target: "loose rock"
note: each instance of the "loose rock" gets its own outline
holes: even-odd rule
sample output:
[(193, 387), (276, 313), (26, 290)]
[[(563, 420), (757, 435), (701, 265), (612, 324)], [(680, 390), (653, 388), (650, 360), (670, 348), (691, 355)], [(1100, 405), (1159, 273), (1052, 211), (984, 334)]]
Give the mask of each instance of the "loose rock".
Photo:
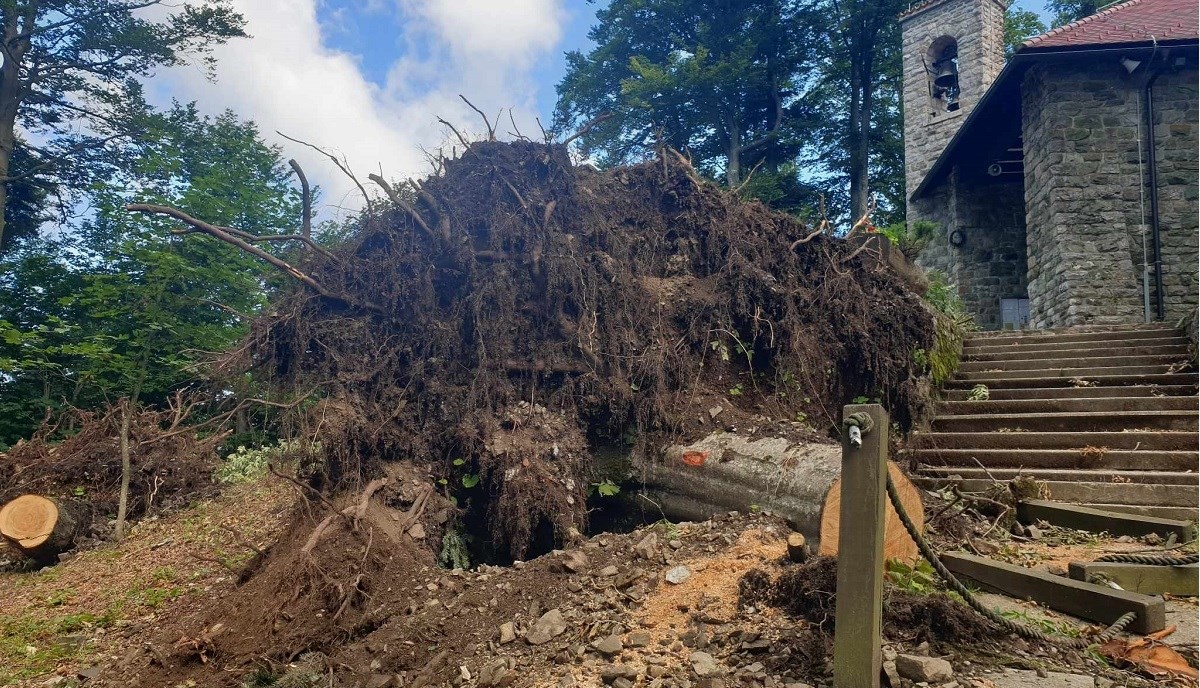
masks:
[(587, 568), (589, 561), (586, 555), (580, 551), (572, 551), (566, 553), (560, 563), (564, 570), (574, 573), (579, 573), (583, 571)]
[(679, 565), (667, 571), (665, 575), (665, 579), (668, 583), (675, 584), (680, 584), (691, 578), (691, 571), (687, 566)]
[(609, 636), (593, 641), (591, 645), (593, 649), (607, 656), (611, 656), (619, 654), (624, 648), (623, 642), (619, 636), (615, 635), (609, 635)]
[(721, 668), (711, 654), (701, 651), (694, 651), (689, 656), (689, 660), (696, 675), (700, 677), (706, 677), (719, 676), (722, 672)]
[(634, 551), (639, 557), (649, 560), (653, 558), (657, 552), (658, 542), (657, 533), (651, 532), (634, 546)]
[(949, 681), (953, 676), (953, 670), (951, 664), (944, 659), (906, 654), (899, 654), (896, 659), (896, 668), (901, 677), (917, 682)]
[(552, 609), (541, 616), (526, 635), (526, 640), (529, 644), (538, 645), (546, 643), (566, 630), (567, 624), (559, 609)]

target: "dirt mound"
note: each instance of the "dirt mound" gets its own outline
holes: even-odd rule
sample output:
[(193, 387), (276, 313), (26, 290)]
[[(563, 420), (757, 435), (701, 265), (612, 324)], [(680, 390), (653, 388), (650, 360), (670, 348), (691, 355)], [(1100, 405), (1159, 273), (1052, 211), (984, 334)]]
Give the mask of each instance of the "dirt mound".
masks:
[[(406, 464), (390, 464), (387, 477), (372, 481), (361, 495), (347, 495), (336, 504), (325, 499), (301, 500), (278, 541), (249, 561), (241, 571), (239, 588), (168, 627), (157, 644), (134, 652), (111, 670), (113, 685), (162, 686), (194, 678), (202, 685), (222, 685), (213, 668), (238, 674), (279, 676), (304, 655), (310, 663), (354, 638), (363, 636), (398, 614), (413, 613), (412, 601), (422, 601), (426, 574), (438, 568), (433, 551), (441, 545), (442, 524), (448, 523), (455, 508), (437, 492), (428, 475)], [(332, 667), (323, 665), (308, 667), (320, 675)], [(229, 677), (229, 685), (241, 685), (240, 680)]]
[[(116, 513), (122, 472), (119, 436), (123, 405), (116, 404), (96, 412), (74, 410), (44, 426), (28, 441), (21, 440), (0, 457), (0, 505), (26, 492), (86, 503), (98, 517)], [(127, 517), (135, 519), (150, 511), (184, 504), (214, 487), (213, 473), (219, 463), (215, 449), (226, 435), (218, 434), (201, 435), (186, 425), (186, 414), (181, 415), (175, 406), (161, 411), (142, 407), (134, 411), (130, 418), (131, 475)], [(72, 428), (63, 439), (59, 433), (68, 426)]]
[[(818, 628), (825, 637), (826, 648), (831, 651), (835, 623), (837, 562), (836, 557), (817, 557), (802, 565), (788, 566), (776, 577), (761, 569), (751, 570), (742, 579), (740, 585), (742, 605), (777, 607), (794, 618), (806, 621)], [(985, 639), (1002, 637), (1004, 633), (964, 605), (944, 595), (917, 594), (898, 588), (885, 580), (883, 611), (884, 637), (915, 643), (968, 643)]]
[[(762, 649), (746, 649), (765, 619), (738, 609), (738, 579), (754, 566), (771, 566), (785, 553), (787, 525), (769, 516), (740, 516), (702, 523), (661, 525), (622, 535), (605, 534), (573, 542), (570, 548), (512, 567), (483, 566), (473, 571), (438, 569), (434, 563), (438, 526), (451, 506), (434, 494), (417, 521), (429, 534), (419, 540), (396, 532), (394, 515), (410, 510), (433, 485), (426, 474), (398, 463), (402, 475), (378, 490), (355, 531), (349, 523), (334, 523), (305, 555), (303, 551), (322, 516), (301, 513), (242, 586), (175, 621), (144, 646), (136, 646), (98, 678), (99, 685), (142, 686), (184, 685), (223, 686), (267, 685), (290, 686), (557, 686), (568, 675), (579, 685), (598, 685), (603, 677), (695, 679), (691, 653), (704, 651), (718, 658), (722, 673), (754, 664)], [(679, 566), (689, 569), (688, 579), (676, 584), (666, 582), (665, 573)], [(781, 664), (774, 673), (794, 678), (804, 676)], [(409, 486), (408, 498), (392, 492), (396, 486)]]
[(586, 522), (585, 486), (596, 480), (585, 450), (616, 446), (657, 454), (668, 443), (698, 438), (713, 399), (734, 401), (723, 423), (755, 418), (803, 418), (820, 428), (832, 428), (840, 406), (857, 396), (881, 399), (905, 428), (921, 403), (917, 385), (934, 338), (934, 322), (917, 295), (868, 247), (810, 231), (803, 223), (702, 182), (684, 159), (670, 152), (643, 165), (603, 172), (571, 164), (566, 147), (519, 142), (478, 142), (425, 181), (391, 190), (392, 206), (366, 214), (356, 235), (340, 249), (310, 252), (295, 268), (309, 286), (292, 292), (254, 325), (248, 342), (225, 361), (226, 370), (255, 370), (275, 388), (323, 399), (307, 416), (307, 430), (319, 438), (328, 460), (316, 481), (352, 489), (379, 473), (385, 462), (409, 459), (434, 465), (452, 486), (465, 477), (475, 490), (467, 508), (487, 512), (493, 548), (521, 559), (539, 533), (550, 530), (553, 541)]

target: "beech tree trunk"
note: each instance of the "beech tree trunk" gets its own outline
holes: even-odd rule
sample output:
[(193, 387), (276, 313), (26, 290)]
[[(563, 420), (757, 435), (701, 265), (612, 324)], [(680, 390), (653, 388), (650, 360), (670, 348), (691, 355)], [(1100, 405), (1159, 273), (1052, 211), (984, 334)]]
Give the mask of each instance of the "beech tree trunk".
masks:
[[(634, 459), (634, 467), (640, 470), (648, 496), (665, 517), (683, 520), (703, 520), (730, 511), (769, 511), (787, 520), (793, 528), (812, 540), (818, 540), (821, 554), (836, 554), (840, 500), (841, 447), (832, 445), (810, 444), (796, 445), (786, 438), (751, 438), (737, 433), (717, 432), (690, 445), (670, 447), (664, 461)], [(890, 505), (885, 512), (885, 557), (913, 561), (919, 554)], [(923, 507), (919, 492), (894, 463), (888, 467), (908, 513), (919, 526), (923, 526)]]
[(73, 547), (77, 538), (85, 533), (90, 523), (86, 507), (69, 501), (53, 499), (38, 495), (27, 494), (18, 497), (0, 508), (0, 537), (26, 556), (45, 563), (54, 562), (58, 554)]

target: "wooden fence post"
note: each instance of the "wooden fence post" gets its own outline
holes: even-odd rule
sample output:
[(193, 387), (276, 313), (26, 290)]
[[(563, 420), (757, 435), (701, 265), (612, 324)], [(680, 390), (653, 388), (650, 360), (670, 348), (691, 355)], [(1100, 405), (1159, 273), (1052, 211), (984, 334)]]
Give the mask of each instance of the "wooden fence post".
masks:
[(867, 413), (873, 421), (873, 427), (861, 436), (861, 446), (853, 446), (849, 433), (843, 426), (843, 452), (835, 617), (834, 688), (879, 688), (882, 664), (881, 649), (881, 617), (884, 567), (883, 554), (889, 421), (886, 411), (878, 404), (844, 406), (843, 420), (857, 413)]

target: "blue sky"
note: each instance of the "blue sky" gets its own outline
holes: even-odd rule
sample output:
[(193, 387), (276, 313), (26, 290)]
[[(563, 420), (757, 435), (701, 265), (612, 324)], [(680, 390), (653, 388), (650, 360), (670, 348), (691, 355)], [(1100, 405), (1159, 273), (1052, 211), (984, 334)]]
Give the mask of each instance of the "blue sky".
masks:
[[(283, 147), (285, 156), (296, 157), (324, 192), (318, 214), (327, 220), (362, 207), (357, 187), (322, 156), (277, 136), (276, 131), (332, 150), (362, 179), (374, 171), (396, 180), (428, 172), (430, 155), (458, 144), (437, 121), (440, 116), (477, 135), (483, 129), (480, 120), (457, 96), (463, 93), (490, 115), (504, 109), (502, 133), (510, 130), (508, 111), (524, 133), (537, 132), (536, 116), (547, 124), (555, 103), (555, 87), (564, 72), (564, 52), (589, 49), (587, 35), (598, 5), (582, 0), (230, 0), (247, 17), (247, 31), (254, 38), (219, 47), (215, 81), (195, 67), (174, 68), (149, 81), (148, 92), (162, 105), (174, 99), (197, 102), (202, 111), (215, 113), (227, 108), (257, 122), (266, 139)], [(1018, 6), (1032, 7), (1034, 0), (1018, 0)]]
[[(427, 55), (433, 50), (426, 40), (407, 40), (403, 27), (405, 19), (403, 12), (378, 6), (364, 10), (360, 0), (327, 0), (318, 7), (318, 16), (328, 45), (359, 57), (363, 76), (379, 86), (385, 85), (389, 67), (398, 55), (409, 52)], [(565, 67), (564, 53), (571, 50), (585, 50), (591, 45), (586, 36), (599, 6), (580, 0), (563, 3), (565, 16), (561, 26), (561, 38), (555, 48), (539, 56), (534, 65), (532, 77), (537, 86), (537, 108), (544, 123), (553, 110), (555, 102), (555, 85), (561, 80)]]
[[(380, 8), (364, 11), (361, 2), (354, 0), (331, 0), (323, 3), (318, 12), (329, 46), (359, 56), (363, 75), (369, 80), (382, 86), (385, 82), (389, 66), (397, 55), (406, 51), (429, 51), (428, 44), (405, 41), (402, 28), (403, 18), (401, 13)], [(543, 55), (537, 61), (532, 75), (538, 87), (537, 96), (538, 109), (544, 118), (550, 115), (555, 103), (555, 88), (565, 69), (564, 53), (571, 50), (587, 50), (591, 45), (587, 34), (599, 5), (578, 1), (567, 5), (561, 39), (555, 49)], [(1036, 10), (1046, 22), (1050, 17), (1041, 4), (1027, 0), (1017, 0), (1016, 7)]]

